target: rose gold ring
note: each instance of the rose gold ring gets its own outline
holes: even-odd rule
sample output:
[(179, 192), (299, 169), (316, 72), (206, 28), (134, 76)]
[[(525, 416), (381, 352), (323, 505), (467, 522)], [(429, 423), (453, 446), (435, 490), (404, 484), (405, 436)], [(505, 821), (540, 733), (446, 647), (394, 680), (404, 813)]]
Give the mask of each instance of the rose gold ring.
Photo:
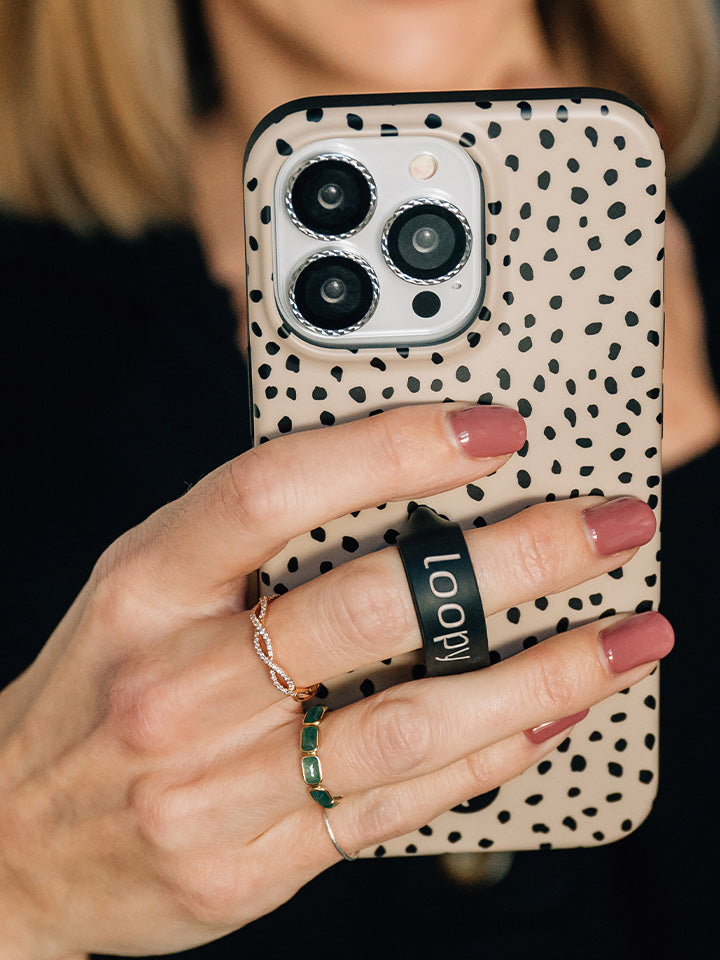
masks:
[(272, 641), (268, 632), (264, 625), (264, 620), (269, 604), (278, 597), (272, 595), (262, 597), (250, 612), (250, 618), (254, 628), (253, 642), (255, 650), (258, 656), (269, 668), (271, 681), (280, 692), (300, 702), (306, 701), (314, 696), (320, 684), (315, 684), (309, 687), (298, 686), (284, 669), (275, 662)]

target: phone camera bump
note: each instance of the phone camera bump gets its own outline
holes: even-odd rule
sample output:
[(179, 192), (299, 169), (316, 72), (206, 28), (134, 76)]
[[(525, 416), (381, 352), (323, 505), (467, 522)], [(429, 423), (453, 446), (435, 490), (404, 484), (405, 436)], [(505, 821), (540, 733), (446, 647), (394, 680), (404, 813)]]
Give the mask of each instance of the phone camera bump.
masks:
[(341, 154), (323, 154), (310, 159), (295, 170), (288, 183), (285, 200), (288, 213), (295, 225), (305, 234), (320, 240), (334, 240), (347, 238), (358, 232), (368, 222), (374, 211), (377, 199), (376, 187), (372, 177), (366, 167), (354, 158)]
[(290, 282), (289, 298), (294, 315), (299, 322), (314, 332), (325, 335), (338, 336), (356, 331), (370, 319), (377, 305), (379, 293), (377, 277), (368, 263), (357, 255), (343, 251), (330, 249), (317, 252), (303, 262), (294, 273)]
[(468, 260), (472, 244), (472, 234), (468, 221), (459, 209), (448, 202), (435, 198), (420, 198), (409, 201), (398, 208), (385, 225), (382, 238), (383, 255), (389, 267), (400, 277), (410, 282), (426, 284), (441, 283), (456, 274)]

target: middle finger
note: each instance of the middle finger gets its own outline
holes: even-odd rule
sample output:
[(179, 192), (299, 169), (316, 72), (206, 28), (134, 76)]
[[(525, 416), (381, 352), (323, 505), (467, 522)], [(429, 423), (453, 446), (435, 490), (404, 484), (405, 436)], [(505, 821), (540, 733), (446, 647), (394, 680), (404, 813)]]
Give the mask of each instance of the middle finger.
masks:
[[(275, 660), (301, 686), (308, 686), (368, 664), (418, 649), (421, 635), (397, 548), (388, 548), (347, 563), (283, 595), (269, 607), (265, 622), (273, 643)], [(558, 592), (616, 568), (631, 559), (635, 547), (651, 539), (656, 527), (652, 510), (641, 501), (630, 498), (609, 501), (589, 497), (536, 505), (509, 519), (465, 535), (487, 616), (521, 603)], [(228, 731), (260, 710), (285, 699), (271, 683), (268, 669), (254, 652), (250, 620), (246, 613), (208, 621), (201, 634), (196, 626), (174, 640), (171, 674), (165, 680), (174, 704), (181, 700), (187, 736), (208, 746), (219, 736), (219, 725)], [(157, 694), (161, 681), (153, 678), (153, 688)]]
[[(587, 497), (552, 503), (538, 504), (491, 526), (466, 533), (466, 541), (487, 616), (548, 594), (554, 594), (609, 571), (629, 561), (637, 547), (649, 541), (655, 533), (655, 516), (648, 505), (631, 497), (608, 501)], [(307, 686), (369, 664), (415, 650), (421, 644), (416, 615), (397, 548), (388, 548), (351, 561), (277, 599), (268, 610), (265, 623), (273, 642), (276, 660), (300, 686)], [(255, 669), (245, 672), (247, 697), (259, 707), (278, 698), (270, 682), (260, 683)], [(242, 658), (251, 655), (263, 669), (249, 641)]]

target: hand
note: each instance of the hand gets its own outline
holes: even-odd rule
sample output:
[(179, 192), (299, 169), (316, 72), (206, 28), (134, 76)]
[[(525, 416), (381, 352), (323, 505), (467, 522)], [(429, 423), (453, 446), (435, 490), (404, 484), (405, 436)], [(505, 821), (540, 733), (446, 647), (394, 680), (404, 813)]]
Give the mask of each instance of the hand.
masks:
[[(398, 409), (363, 421), (276, 439), (224, 466), (112, 545), (33, 666), (3, 694), (0, 742), (0, 902), (9, 921), (0, 930), (3, 957), (54, 960), (76, 951), (129, 954), (165, 953), (212, 940), (271, 910), (340, 857), (329, 841), (319, 808), (309, 799), (299, 773), (300, 705), (278, 693), (252, 646), (252, 630), (245, 607), (246, 577), (295, 535), (362, 506), (428, 496), (496, 471), (526, 438), (521, 417), (503, 408), (437, 405)], [(567, 733), (522, 732), (569, 716), (648, 675), (672, 644), (672, 632), (660, 614), (645, 614), (613, 632), (608, 619), (573, 630), (479, 673), (408, 683), (328, 714), (322, 729), (323, 780), (346, 798), (332, 813), (333, 830), (346, 850), (353, 851), (414, 829), (448, 808), (514, 777), (555, 747)], [(345, 564), (277, 599), (267, 612), (277, 660), (301, 686), (419, 647), (417, 624), (396, 548), (389, 548)], [(537, 505), (506, 521), (467, 534), (487, 614), (595, 577), (624, 563), (655, 532), (652, 511), (639, 501), (587, 498)]]

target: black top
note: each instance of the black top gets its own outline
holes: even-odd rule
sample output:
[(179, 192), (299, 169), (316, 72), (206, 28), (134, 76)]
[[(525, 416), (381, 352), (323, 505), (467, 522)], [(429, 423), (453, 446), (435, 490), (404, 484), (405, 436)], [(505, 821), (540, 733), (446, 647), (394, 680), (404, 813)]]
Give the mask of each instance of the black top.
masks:
[[(195, 236), (177, 229), (154, 233), (134, 244), (107, 237), (81, 239), (56, 226), (0, 221), (0, 273), (4, 304), (4, 407), (10, 431), (6, 450), (5, 591), (0, 681), (3, 686), (31, 661), (86, 579), (98, 553), (119, 534), (248, 445), (245, 373), (234, 343), (235, 323), (226, 294), (209, 281)], [(663, 607), (677, 630), (677, 647), (662, 672), (662, 764), (659, 797), (649, 820), (625, 840), (601, 849), (518, 854), (506, 879), (488, 890), (448, 881), (435, 857), (338, 864), (303, 889), (288, 905), (230, 937), (181, 957), (287, 957), (302, 945), (307, 956), (380, 957), (624, 958), (704, 955), (706, 942), (715, 942), (715, 917), (709, 902), (718, 850), (714, 765), (717, 735), (712, 711), (719, 671), (715, 611), (715, 562), (720, 526), (715, 494), (720, 472), (720, 448), (672, 474), (665, 483), (663, 526)], [(719, 165), (716, 156), (673, 194), (694, 236), (709, 318), (719, 314), (718, 237), (711, 213), (720, 209)], [(719, 370), (720, 341), (711, 326), (711, 353)]]

